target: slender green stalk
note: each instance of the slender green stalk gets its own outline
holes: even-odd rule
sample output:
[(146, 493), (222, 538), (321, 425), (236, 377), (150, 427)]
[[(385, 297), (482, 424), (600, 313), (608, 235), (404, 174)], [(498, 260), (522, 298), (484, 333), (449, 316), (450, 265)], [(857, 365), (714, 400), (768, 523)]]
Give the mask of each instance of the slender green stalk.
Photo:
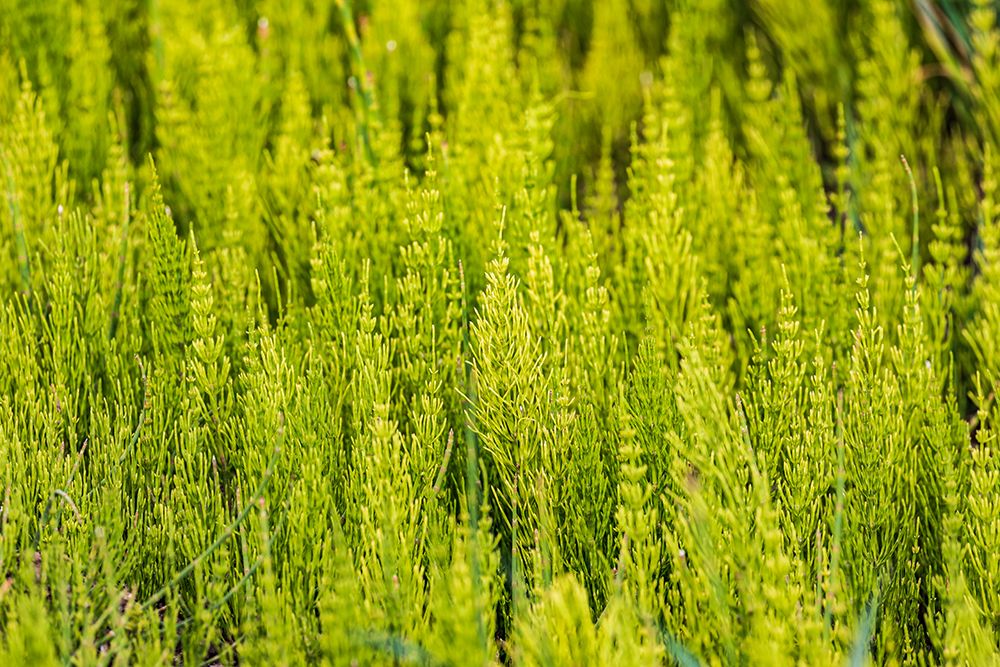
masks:
[(118, 259), (118, 268), (115, 289), (115, 295), (111, 312), (108, 333), (109, 340), (114, 339), (120, 318), (120, 312), (123, 296), (128, 244), (128, 234), (130, 219), (130, 186), (127, 181), (124, 186), (124, 197), (122, 221), (121, 243)]
[(119, 457), (119, 463), (124, 462), (131, 452), (135, 450), (142, 432), (146, 417), (146, 413), (150, 406), (149, 386), (144, 364), (140, 358), (136, 355), (135, 360), (140, 369), (143, 392), (142, 401), (136, 427), (133, 432), (126, 447)]
[(448, 441), (441, 465), (432, 487), (432, 493), (436, 495), (440, 492), (446, 476), (454, 442), (454, 431), (449, 429)]
[[(476, 400), (475, 376), (472, 363), (471, 339), (469, 325), (467, 294), (464, 266), (460, 259), (458, 264), (462, 314), (462, 350), (459, 362), (461, 366), (459, 374), (463, 387), (460, 393), (462, 397), (463, 430), (466, 447), (466, 470), (465, 491), (467, 504), (470, 566), (474, 594), (477, 600), (481, 599), (480, 558), (479, 531), (480, 489), (479, 448), (474, 423), (474, 415)], [(480, 646), (487, 646), (486, 631), (481, 616), (477, 614), (477, 635)]]
[(371, 143), (370, 133), (373, 119), (377, 118), (378, 110), (375, 94), (374, 83), (365, 62), (350, 0), (336, 0), (348, 44), (352, 67), (352, 77), (360, 98), (360, 114), (357, 120), (357, 129), (358, 137), (367, 160), (372, 167), (376, 166), (376, 158)]
[(912, 207), (911, 260), (911, 274), (914, 278), (914, 289), (919, 278), (920, 266), (919, 218), (919, 203), (916, 182), (909, 164), (905, 156), (900, 155), (900, 159), (905, 170), (909, 181)]
[(20, 274), (22, 290), (22, 295), (26, 298), (31, 297), (31, 274), (26, 236), (18, 197), (16, 184), (12, 167), (4, 160), (4, 166), (7, 177), (7, 184), (6, 197), (13, 225), (13, 229), (17, 259)]
[(832, 628), (834, 603), (840, 581), (840, 577), (846, 485), (844, 432), (843, 415), (843, 394), (842, 390), (837, 394), (836, 413), (836, 445), (837, 465), (835, 473), (835, 497), (834, 520), (830, 559), (830, 568), (824, 608), (824, 630), (828, 638)]

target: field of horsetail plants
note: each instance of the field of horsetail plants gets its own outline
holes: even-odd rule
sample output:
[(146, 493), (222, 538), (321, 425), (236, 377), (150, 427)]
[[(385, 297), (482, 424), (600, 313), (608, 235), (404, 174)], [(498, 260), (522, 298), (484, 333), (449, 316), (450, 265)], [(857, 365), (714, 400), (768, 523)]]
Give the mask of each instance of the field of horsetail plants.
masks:
[(996, 394), (1000, 381), (1000, 30), (995, 2), (969, 0), (0, 0), (0, 665), (916, 665), (1000, 664), (1000, 454)]

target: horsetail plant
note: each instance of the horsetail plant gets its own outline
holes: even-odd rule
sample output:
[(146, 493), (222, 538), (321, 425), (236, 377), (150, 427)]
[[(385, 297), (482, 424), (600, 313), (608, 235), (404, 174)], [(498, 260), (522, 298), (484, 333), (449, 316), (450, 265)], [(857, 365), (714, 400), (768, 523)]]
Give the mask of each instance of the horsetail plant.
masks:
[(994, 2), (586, 0), (225, 0), (211, 4), (125, 0), (0, 0), (0, 467), (0, 664), (657, 665), (1000, 665), (1000, 499), (996, 396), (1000, 382), (1000, 98), (1000, 28)]

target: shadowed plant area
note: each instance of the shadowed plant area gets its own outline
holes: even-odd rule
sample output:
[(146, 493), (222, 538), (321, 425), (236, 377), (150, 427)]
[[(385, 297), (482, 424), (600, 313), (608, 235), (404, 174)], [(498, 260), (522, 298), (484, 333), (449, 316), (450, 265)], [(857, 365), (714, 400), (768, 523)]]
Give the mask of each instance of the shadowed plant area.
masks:
[(419, 665), (423, 666), (1000, 665), (1000, 60), (1000, 4), (976, 0), (0, 0), (0, 665)]

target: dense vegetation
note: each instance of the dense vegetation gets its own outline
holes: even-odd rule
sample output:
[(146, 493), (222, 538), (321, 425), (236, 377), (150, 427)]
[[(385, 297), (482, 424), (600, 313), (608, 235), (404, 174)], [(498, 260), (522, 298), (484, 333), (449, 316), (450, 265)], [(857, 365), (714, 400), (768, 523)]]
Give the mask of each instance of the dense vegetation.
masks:
[(0, 0), (0, 664), (658, 665), (1000, 664), (1000, 457), (995, 396), (1000, 378), (1000, 32), (995, 4), (983, 0), (333, 0)]

